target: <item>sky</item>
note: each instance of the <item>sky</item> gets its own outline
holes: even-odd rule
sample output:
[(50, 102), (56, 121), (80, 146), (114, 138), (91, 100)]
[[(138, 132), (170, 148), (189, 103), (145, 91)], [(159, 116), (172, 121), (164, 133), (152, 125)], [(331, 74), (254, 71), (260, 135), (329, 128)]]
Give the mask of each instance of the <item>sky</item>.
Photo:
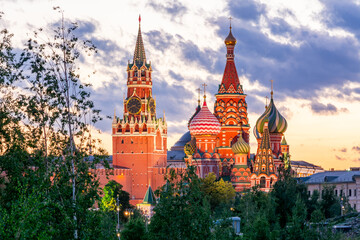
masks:
[[(314, 0), (243, 0), (239, 1), (177, 0), (122, 1), (112, 0), (103, 1), (81, 0), (74, 1), (66, 0), (0, 0), (0, 8), (4, 13), (0, 26), (14, 33), (13, 44), (15, 49), (22, 49), (27, 39), (32, 36), (32, 32), (40, 27), (50, 32), (53, 24), (59, 21), (61, 16), (52, 7), (60, 6), (67, 20), (78, 23), (77, 34), (83, 39), (89, 39), (97, 46), (98, 52), (95, 57), (81, 59), (80, 74), (82, 82), (92, 83), (91, 94), (96, 106), (104, 116), (112, 116), (115, 108), (118, 116), (122, 117), (123, 98), (126, 90), (126, 65), (133, 57), (138, 29), (138, 17), (141, 13), (141, 25), (147, 60), (152, 62), (153, 92), (156, 97), (158, 117), (162, 117), (164, 110), (168, 124), (168, 145), (169, 149), (187, 130), (187, 122), (195, 110), (197, 97), (196, 89), (203, 83), (207, 84), (207, 102), (211, 110), (221, 81), (226, 61), (226, 50), (224, 41), (229, 31), (229, 17), (232, 17), (232, 31), (237, 41), (235, 49), (235, 61), (241, 84), (247, 97), (248, 117), (252, 128), (265, 109), (265, 97), (270, 95), (270, 80), (274, 79), (274, 102), (281, 114), (287, 119), (288, 128), (285, 134), (290, 150), (292, 160), (303, 160), (326, 168), (346, 169), (360, 165), (360, 45), (360, 1)], [(94, 126), (102, 132), (97, 134), (103, 141), (104, 146), (111, 154), (111, 119), (106, 119)], [(251, 153), (256, 151), (255, 137), (251, 134)], [(88, 77), (90, 72), (96, 72), (94, 76)]]

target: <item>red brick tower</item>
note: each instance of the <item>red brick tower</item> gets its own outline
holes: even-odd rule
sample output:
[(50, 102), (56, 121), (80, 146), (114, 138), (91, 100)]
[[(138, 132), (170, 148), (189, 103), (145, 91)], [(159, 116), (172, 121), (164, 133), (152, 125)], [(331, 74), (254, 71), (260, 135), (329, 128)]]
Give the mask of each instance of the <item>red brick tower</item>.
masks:
[(226, 57), (227, 59), (222, 81), (219, 87), (218, 93), (216, 95), (216, 101), (214, 105), (214, 109), (215, 115), (221, 123), (221, 131), (217, 136), (216, 140), (218, 152), (222, 161), (222, 176), (230, 176), (231, 171), (231, 167), (234, 163), (234, 159), (233, 152), (231, 148), (231, 145), (236, 142), (238, 133), (242, 132), (242, 138), (249, 144), (249, 130), (250, 126), (248, 122), (246, 96), (243, 92), (242, 86), (239, 80), (234, 60), (234, 48), (236, 44), (236, 40), (232, 34), (230, 24), (230, 30), (229, 34), (225, 40), (225, 44), (227, 49), (227, 53)]
[(155, 189), (163, 183), (162, 178), (155, 174), (162, 167), (166, 167), (167, 163), (167, 126), (165, 118), (156, 118), (156, 101), (153, 97), (152, 90), (152, 81), (151, 74), (152, 72), (151, 63), (147, 63), (140, 27), (141, 19), (139, 16), (139, 28), (134, 55), (133, 62), (128, 64), (127, 70), (128, 74), (127, 81), (127, 95), (124, 101), (124, 106), (123, 119), (119, 119), (114, 115), (112, 126), (113, 154), (113, 167), (116, 169), (127, 169), (131, 170), (131, 180), (124, 186), (124, 190), (129, 191), (131, 199), (136, 200), (142, 200), (150, 184)]

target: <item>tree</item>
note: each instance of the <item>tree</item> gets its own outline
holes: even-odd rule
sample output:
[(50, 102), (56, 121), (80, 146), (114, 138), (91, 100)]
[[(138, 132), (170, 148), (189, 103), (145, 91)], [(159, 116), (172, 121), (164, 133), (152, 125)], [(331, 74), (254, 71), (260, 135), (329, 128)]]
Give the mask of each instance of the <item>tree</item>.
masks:
[(230, 203), (234, 202), (235, 196), (235, 190), (231, 183), (230, 182), (226, 182), (222, 179), (216, 181), (216, 175), (213, 173), (209, 173), (205, 178), (201, 180), (201, 191), (203, 191), (208, 198), (211, 206), (212, 211), (213, 210), (218, 207), (227, 207), (229, 208)]
[(121, 239), (126, 240), (144, 240), (148, 239), (145, 227), (145, 224), (143, 219), (139, 217), (140, 218), (134, 218), (130, 220), (125, 224), (124, 228), (121, 233)]
[(175, 239), (183, 240), (192, 239), (207, 239), (211, 237), (212, 220), (210, 216), (210, 205), (205, 195), (201, 190), (201, 181), (196, 174), (194, 166), (190, 166), (182, 173), (176, 174), (174, 170), (170, 168), (169, 173), (166, 177), (166, 184), (155, 192), (160, 197), (159, 202), (154, 209), (155, 213), (151, 220), (149, 227), (149, 235), (151, 239)]
[[(90, 54), (95, 51), (95, 47), (88, 40), (81, 40), (73, 33), (77, 26), (68, 22), (63, 17), (59, 24), (54, 24), (55, 28), (53, 38), (45, 40), (40, 36), (44, 29), (35, 32), (34, 37), (28, 41), (25, 49), (18, 58), (19, 62), (14, 64), (8, 35), (4, 45), (0, 44), (1, 52), (0, 58), (1, 64), (1, 90), (8, 88), (15, 89), (16, 95), (1, 99), (0, 105), (1, 171), (7, 173), (3, 181), (1, 204), (4, 215), (16, 222), (3, 221), (4, 227), (9, 229), (5, 238), (16, 238), (17, 233), (11, 225), (15, 226), (21, 223), (21, 218), (17, 218), (17, 209), (12, 203), (19, 199), (26, 203), (34, 202), (34, 206), (41, 206), (43, 212), (48, 212), (51, 217), (44, 220), (43, 216), (31, 211), (28, 217), (38, 224), (43, 223), (51, 232), (46, 232), (47, 238), (51, 238), (56, 233), (61, 233), (62, 238), (89, 238), (94, 232), (94, 224), (98, 222), (98, 216), (89, 210), (99, 198), (99, 184), (95, 170), (90, 173), (90, 169), (95, 169), (97, 163), (104, 162), (104, 151), (95, 146), (96, 140), (91, 138), (90, 126), (100, 120), (99, 110), (95, 109), (87, 89), (89, 85), (83, 84), (80, 80), (78, 63), (81, 56)], [(29, 236), (40, 237), (39, 233), (31, 224), (21, 225), (21, 230)], [(31, 196), (36, 189), (37, 199)], [(19, 70), (21, 66), (25, 67), (24, 72)]]
[(292, 215), (287, 227), (288, 239), (291, 240), (300, 240), (305, 239), (307, 231), (307, 225), (305, 225), (306, 221), (307, 213), (306, 205), (303, 202), (299, 195), (298, 195), (296, 200), (295, 205), (292, 210)]
[(122, 190), (122, 185), (117, 182), (113, 180), (112, 180), (107, 183), (103, 189), (103, 194), (104, 194), (101, 200), (101, 209), (104, 211), (116, 211), (117, 201), (118, 198), (119, 202), (121, 210), (125, 209), (130, 208), (130, 196), (128, 192)]
[(334, 193), (334, 186), (324, 186), (322, 193), (320, 205), (323, 213), (324, 213), (325, 218), (329, 218), (341, 215), (341, 207), (340, 202), (336, 195)]
[(293, 174), (291, 168), (285, 169), (280, 167), (279, 172), (278, 181), (274, 184), (273, 189), (271, 192), (271, 196), (274, 200), (276, 205), (275, 206), (276, 215), (279, 217), (279, 223), (281, 228), (284, 228), (289, 219), (292, 215), (292, 210), (295, 205), (296, 200), (296, 196), (300, 196), (303, 202), (306, 203), (308, 199), (306, 186), (297, 182), (295, 178), (293, 178)]

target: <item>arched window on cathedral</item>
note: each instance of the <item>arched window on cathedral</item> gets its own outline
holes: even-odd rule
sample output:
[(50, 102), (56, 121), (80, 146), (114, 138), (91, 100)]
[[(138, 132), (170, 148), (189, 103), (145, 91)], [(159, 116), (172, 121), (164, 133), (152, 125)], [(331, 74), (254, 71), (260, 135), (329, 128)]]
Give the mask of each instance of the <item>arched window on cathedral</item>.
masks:
[(260, 180), (260, 188), (265, 188), (266, 186), (266, 178), (265, 177), (261, 177)]
[(122, 138), (121, 143), (124, 144), (124, 139), (123, 140)]

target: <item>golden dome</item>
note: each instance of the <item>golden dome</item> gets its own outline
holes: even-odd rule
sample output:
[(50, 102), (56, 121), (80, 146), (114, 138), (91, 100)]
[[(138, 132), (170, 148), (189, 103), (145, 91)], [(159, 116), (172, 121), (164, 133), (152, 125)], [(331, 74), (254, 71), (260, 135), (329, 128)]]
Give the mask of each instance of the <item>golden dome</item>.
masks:
[(237, 41), (236, 42), (236, 38), (232, 35), (231, 28), (230, 26), (230, 31), (224, 42), (225, 42), (226, 45), (235, 45)]

